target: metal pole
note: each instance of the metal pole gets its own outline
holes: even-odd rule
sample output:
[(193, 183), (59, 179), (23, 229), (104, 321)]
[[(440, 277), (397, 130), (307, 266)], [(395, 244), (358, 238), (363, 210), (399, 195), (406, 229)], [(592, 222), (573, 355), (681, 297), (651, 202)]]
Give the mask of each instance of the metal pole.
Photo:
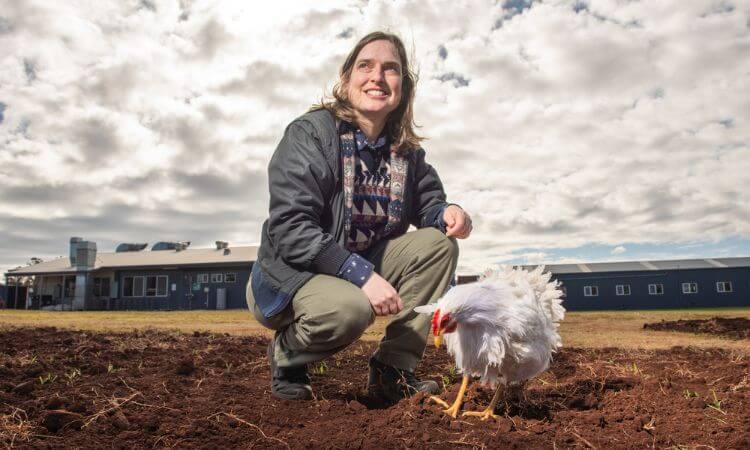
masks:
[(28, 285), (26, 286), (25, 295), (25, 308), (23, 308), (29, 310), (29, 290), (28, 281), (24, 284)]
[(14, 309), (18, 309), (18, 304), (17, 306), (18, 298), (18, 276), (14, 277), (14, 286), (15, 284), (14, 293)]

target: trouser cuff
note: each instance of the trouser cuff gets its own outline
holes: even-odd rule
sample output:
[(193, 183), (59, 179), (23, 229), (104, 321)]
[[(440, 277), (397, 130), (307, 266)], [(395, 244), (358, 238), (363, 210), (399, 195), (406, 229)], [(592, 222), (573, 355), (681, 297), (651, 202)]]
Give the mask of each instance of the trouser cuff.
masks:
[(385, 352), (378, 350), (373, 356), (373, 358), (382, 363), (399, 369), (414, 372), (421, 359), (413, 355), (391, 352)]

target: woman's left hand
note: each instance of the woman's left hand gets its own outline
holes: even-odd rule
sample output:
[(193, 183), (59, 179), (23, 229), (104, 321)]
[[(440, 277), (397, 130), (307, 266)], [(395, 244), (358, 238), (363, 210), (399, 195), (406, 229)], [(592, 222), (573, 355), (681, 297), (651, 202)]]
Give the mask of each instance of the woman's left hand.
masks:
[(472, 222), (469, 214), (459, 207), (455, 205), (450, 205), (445, 210), (443, 214), (443, 219), (446, 226), (446, 236), (461, 239), (468, 238), (472, 230)]

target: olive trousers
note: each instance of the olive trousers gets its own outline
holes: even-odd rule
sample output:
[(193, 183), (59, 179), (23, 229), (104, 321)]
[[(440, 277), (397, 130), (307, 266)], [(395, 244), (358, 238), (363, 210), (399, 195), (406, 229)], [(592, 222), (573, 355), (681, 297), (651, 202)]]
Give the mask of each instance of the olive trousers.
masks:
[[(415, 307), (429, 303), (441, 297), (449, 286), (456, 268), (458, 256), (458, 246), (455, 239), (447, 237), (437, 229), (425, 228), (377, 243), (364, 256), (375, 265), (375, 271), (391, 283), (403, 300), (404, 309), (393, 316), (374, 356), (380, 362), (401, 369), (414, 371), (422, 357), (427, 341), (431, 316), (412, 311)], [(254, 316), (263, 326), (275, 330), (274, 356), (278, 367), (293, 367), (321, 360), (341, 350), (358, 339), (375, 319), (375, 313), (363, 291), (348, 281), (327, 275), (314, 275), (294, 296), (291, 302), (282, 312), (266, 319), (255, 304), (249, 282), (246, 291), (248, 305)]]

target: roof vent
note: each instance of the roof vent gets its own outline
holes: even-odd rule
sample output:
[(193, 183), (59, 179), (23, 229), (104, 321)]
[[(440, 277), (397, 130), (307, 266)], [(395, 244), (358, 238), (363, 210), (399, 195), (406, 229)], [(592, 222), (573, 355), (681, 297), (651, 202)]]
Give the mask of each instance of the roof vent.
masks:
[(115, 251), (116, 253), (127, 252), (134, 252), (141, 251), (147, 247), (148, 243), (122, 243), (117, 246)]
[(69, 257), (71, 266), (76, 266), (76, 260), (78, 244), (84, 240), (80, 237), (70, 237)]
[(167, 242), (161, 241), (163, 242), (158, 242), (152, 246), (151, 251), (173, 250), (180, 251), (184, 250), (190, 245), (190, 241), (171, 242)]
[(216, 247), (217, 250), (226, 249), (228, 248), (228, 242), (224, 241), (215, 241)]

